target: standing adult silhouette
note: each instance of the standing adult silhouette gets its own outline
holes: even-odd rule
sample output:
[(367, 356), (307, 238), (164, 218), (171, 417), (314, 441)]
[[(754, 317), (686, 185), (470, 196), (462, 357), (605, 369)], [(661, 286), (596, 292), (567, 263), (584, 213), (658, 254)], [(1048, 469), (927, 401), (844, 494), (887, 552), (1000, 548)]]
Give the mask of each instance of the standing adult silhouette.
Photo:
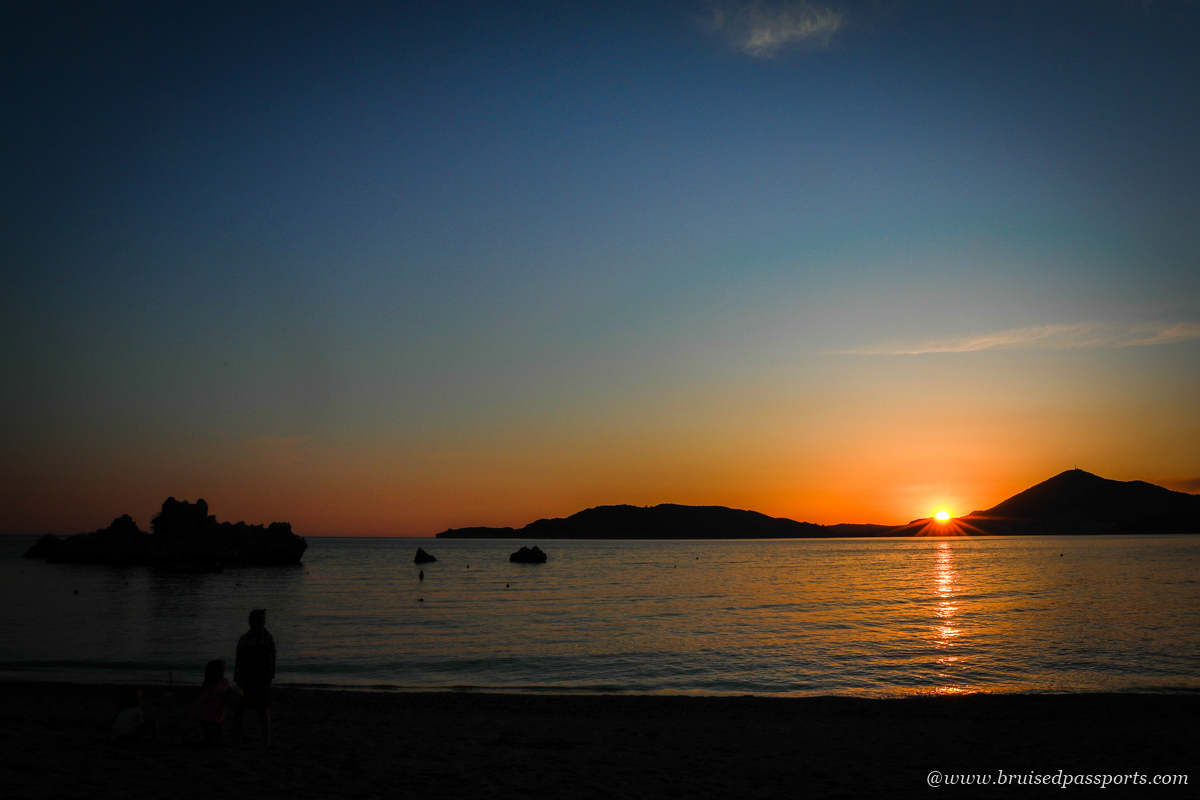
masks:
[(265, 628), (266, 610), (254, 609), (249, 614), (250, 630), (241, 636), (237, 644), (234, 681), (243, 690), (243, 699), (236, 709), (234, 739), (240, 739), (244, 714), (247, 708), (257, 709), (264, 748), (271, 746), (271, 720), (269, 706), (270, 684), (275, 675), (276, 649), (273, 637)]

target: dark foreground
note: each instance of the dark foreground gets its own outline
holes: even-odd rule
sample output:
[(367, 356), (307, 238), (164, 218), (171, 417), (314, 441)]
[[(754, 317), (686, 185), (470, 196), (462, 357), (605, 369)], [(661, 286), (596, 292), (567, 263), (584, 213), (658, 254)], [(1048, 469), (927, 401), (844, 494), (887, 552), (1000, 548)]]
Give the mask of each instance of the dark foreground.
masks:
[[(118, 689), (99, 685), (0, 682), (0, 798), (150, 797), (297, 798), (656, 798), (953, 797), (1200, 796), (1200, 695), (985, 695), (884, 700), (613, 696), (538, 696), (462, 693), (405, 694), (276, 689), (273, 698), (276, 744), (269, 752), (261, 749), (251, 711), (241, 744), (231, 743), (232, 723), (226, 721), (224, 747), (215, 753), (198, 749), (181, 737), (181, 727), (197, 690), (146, 689), (146, 711), (163, 725), (162, 737), (154, 742), (114, 744), (106, 738)], [(1094, 775), (1187, 775), (1188, 786), (1037, 787), (1021, 785), (930, 788), (926, 778), (933, 769), (949, 775), (1045, 774)]]

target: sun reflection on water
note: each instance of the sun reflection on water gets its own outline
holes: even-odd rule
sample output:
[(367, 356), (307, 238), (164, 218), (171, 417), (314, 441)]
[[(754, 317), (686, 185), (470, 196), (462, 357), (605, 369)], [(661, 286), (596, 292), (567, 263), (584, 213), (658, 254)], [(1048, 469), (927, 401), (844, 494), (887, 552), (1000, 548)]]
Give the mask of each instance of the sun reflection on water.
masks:
[[(958, 574), (954, 566), (953, 550), (949, 542), (941, 542), (937, 548), (933, 579), (933, 588), (937, 601), (934, 611), (936, 621), (932, 628), (934, 635), (934, 647), (942, 654), (935, 660), (940, 671), (939, 678), (946, 681), (953, 681), (952, 676), (946, 672), (959, 665), (962, 658), (953, 654), (952, 649), (963, 632), (957, 623), (957, 616), (960, 609), (958, 599), (959, 587)], [(962, 686), (944, 686), (939, 688), (939, 692), (963, 692)]]

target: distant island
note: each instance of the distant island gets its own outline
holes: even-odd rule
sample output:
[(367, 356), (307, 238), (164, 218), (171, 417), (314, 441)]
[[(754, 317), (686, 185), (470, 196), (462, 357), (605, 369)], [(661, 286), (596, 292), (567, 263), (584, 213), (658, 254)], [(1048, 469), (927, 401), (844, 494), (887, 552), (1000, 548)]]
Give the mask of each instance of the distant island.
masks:
[(651, 507), (641, 507), (629, 505), (601, 506), (582, 511), (567, 518), (540, 519), (519, 529), (483, 527), (452, 529), (436, 534), (437, 538), (639, 539), (776, 538), (815, 538), (833, 536), (861, 536), (884, 535), (893, 527), (874, 525), (845, 525), (825, 526), (783, 518), (776, 518), (757, 512), (717, 506), (695, 506), (663, 504)]
[(1186, 494), (1141, 481), (1124, 482), (1106, 479), (1076, 468), (1062, 473), (993, 506), (940, 524), (932, 518), (916, 519), (906, 525), (849, 524), (821, 525), (719, 506), (694, 506), (667, 504), (645, 507), (627, 505), (597, 506), (564, 518), (540, 519), (521, 528), (503, 527), (452, 528), (435, 535), (439, 538), (551, 539), (759, 539), (782, 538), (855, 538), (954, 534), (961, 535), (1006, 535), (1200, 532), (1200, 495)]
[(141, 531), (129, 514), (118, 517), (106, 528), (61, 538), (48, 534), (42, 536), (23, 556), (30, 558), (42, 558), (52, 563), (127, 565), (159, 565), (191, 571), (214, 571), (233, 565), (277, 566), (298, 564), (307, 548), (306, 540), (292, 532), (289, 522), (273, 522), (268, 526), (226, 522), (218, 523), (214, 515), (208, 515), (208, 504), (201, 498), (195, 504), (169, 497), (163, 504), (160, 511), (151, 521), (151, 533)]

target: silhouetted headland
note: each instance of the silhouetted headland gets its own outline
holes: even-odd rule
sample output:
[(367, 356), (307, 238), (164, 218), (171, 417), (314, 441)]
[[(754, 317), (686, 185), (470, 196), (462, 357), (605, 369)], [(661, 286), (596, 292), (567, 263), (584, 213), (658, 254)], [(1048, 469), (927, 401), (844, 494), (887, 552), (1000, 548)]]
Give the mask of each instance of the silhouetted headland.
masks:
[(1200, 532), (1200, 496), (1171, 490), (1142, 481), (1123, 482), (1103, 478), (1080, 469), (1066, 471), (1013, 496), (991, 508), (972, 512), (964, 520), (987, 533), (1005, 535), (1044, 534), (1169, 533)]
[(218, 523), (214, 515), (209, 515), (207, 503), (201, 498), (193, 504), (170, 497), (163, 503), (161, 511), (151, 521), (151, 534), (141, 531), (130, 515), (122, 515), (106, 528), (61, 538), (48, 534), (41, 537), (24, 555), (29, 558), (43, 558), (52, 563), (173, 566), (192, 571), (238, 565), (274, 566), (298, 564), (307, 547), (306, 540), (292, 532), (290, 523), (274, 522), (268, 526), (226, 522)]
[(719, 506), (693, 506), (668, 504), (646, 507), (627, 505), (603, 506), (587, 509), (565, 518), (541, 519), (522, 527), (474, 527), (449, 529), (435, 535), (442, 538), (550, 539), (762, 539), (785, 538), (856, 538), (953, 534), (958, 535), (1006, 535), (1200, 532), (1200, 496), (1173, 491), (1142, 481), (1125, 482), (1110, 480), (1077, 469), (1069, 470), (1020, 493), (987, 510), (975, 511), (942, 527), (930, 518), (914, 520), (907, 525), (847, 524), (821, 525)]

